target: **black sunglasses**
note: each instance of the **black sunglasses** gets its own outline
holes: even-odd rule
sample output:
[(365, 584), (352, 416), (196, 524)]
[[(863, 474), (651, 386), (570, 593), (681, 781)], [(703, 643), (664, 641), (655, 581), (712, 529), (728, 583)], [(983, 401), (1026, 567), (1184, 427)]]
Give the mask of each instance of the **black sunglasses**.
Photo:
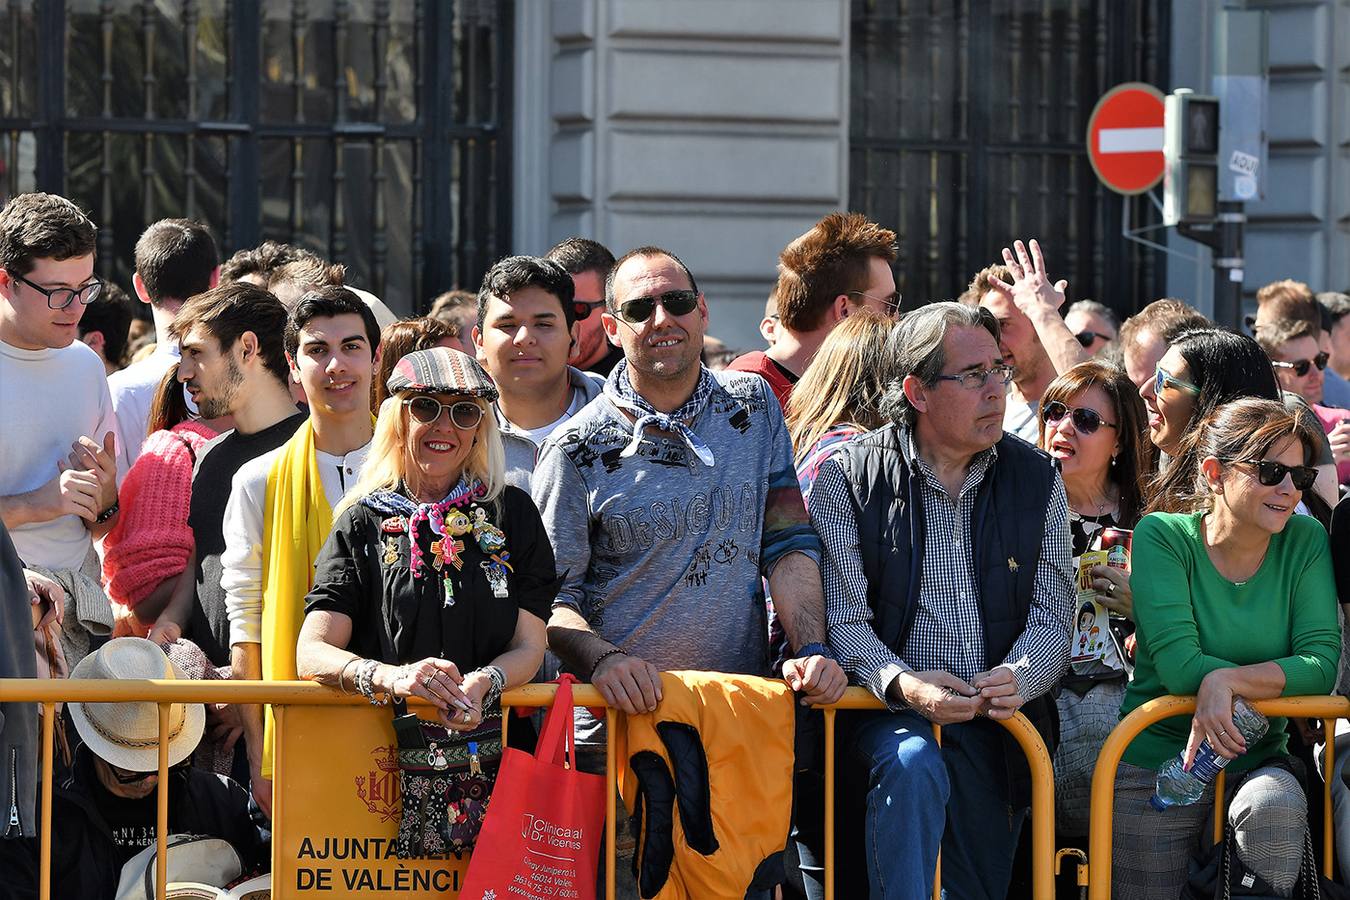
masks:
[[(157, 769), (148, 771), (132, 771), (104, 762), (116, 782), (123, 785), (137, 784), (147, 779), (158, 775)], [(170, 774), (186, 770), (191, 765), (190, 760), (185, 760), (168, 768)]]
[(1295, 489), (1304, 493), (1312, 488), (1317, 478), (1317, 469), (1311, 466), (1290, 466), (1271, 460), (1262, 460), (1248, 463), (1256, 469), (1258, 482), (1264, 486), (1272, 487), (1282, 484), (1286, 475), (1290, 476)]
[(1083, 331), (1074, 335), (1075, 338), (1082, 347), (1086, 348), (1091, 346), (1095, 340), (1099, 338), (1107, 342), (1114, 340), (1114, 336), (1103, 333), (1088, 331)]
[(432, 424), (439, 419), (443, 410), (449, 410), (451, 423), (459, 430), (470, 430), (476, 428), (484, 415), (482, 407), (471, 401), (463, 400), (450, 403), (445, 403), (433, 397), (422, 395), (404, 400), (404, 404), (415, 419), (422, 424)]
[(1085, 435), (1089, 435), (1095, 432), (1101, 427), (1118, 428), (1116, 424), (1105, 422), (1097, 411), (1087, 407), (1071, 408), (1059, 401), (1053, 401), (1044, 405), (1042, 412), (1042, 418), (1048, 424), (1056, 424), (1071, 414), (1073, 426), (1079, 432)]
[(635, 297), (618, 304), (618, 316), (627, 322), (635, 324), (644, 322), (652, 316), (658, 303), (665, 308), (670, 315), (675, 316), (686, 315), (698, 307), (698, 293), (692, 290), (671, 290), (656, 296)]
[(1325, 370), (1329, 362), (1329, 353), (1320, 351), (1312, 360), (1302, 359), (1291, 362), (1277, 361), (1271, 360), (1272, 367), (1292, 369), (1297, 377), (1304, 377), (1309, 373), (1310, 367), (1315, 365), (1319, 371)]
[(572, 303), (574, 310), (574, 315), (575, 321), (582, 321), (588, 318), (592, 313), (596, 309), (604, 306), (605, 300), (588, 300), (574, 299)]
[(35, 283), (16, 273), (10, 272), (11, 277), (45, 296), (49, 308), (53, 310), (62, 310), (69, 306), (77, 299), (84, 305), (89, 304), (100, 295), (104, 283), (96, 278), (77, 289), (65, 288), (49, 289)]

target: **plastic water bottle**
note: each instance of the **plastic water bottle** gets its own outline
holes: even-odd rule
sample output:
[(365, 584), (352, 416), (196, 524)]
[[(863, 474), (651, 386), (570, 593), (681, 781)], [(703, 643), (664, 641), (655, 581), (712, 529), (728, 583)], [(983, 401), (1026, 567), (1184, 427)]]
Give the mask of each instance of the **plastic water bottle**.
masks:
[[(1158, 771), (1156, 789), (1149, 802), (1153, 808), (1160, 811), (1175, 805), (1192, 805), (1200, 799), (1206, 787), (1230, 761), (1216, 753), (1205, 738), (1198, 748), (1190, 771), (1183, 770), (1185, 752), (1172, 759)], [(1267, 733), (1269, 725), (1268, 718), (1252, 708), (1242, 697), (1234, 697), (1233, 720), (1249, 748)]]

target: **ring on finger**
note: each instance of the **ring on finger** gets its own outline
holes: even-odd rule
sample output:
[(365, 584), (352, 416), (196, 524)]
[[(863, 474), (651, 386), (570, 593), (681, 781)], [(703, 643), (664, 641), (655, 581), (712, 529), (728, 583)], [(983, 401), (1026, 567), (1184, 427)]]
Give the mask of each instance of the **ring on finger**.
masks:
[(435, 674), (434, 673), (426, 675), (423, 681), (424, 685), (429, 689), (436, 681)]

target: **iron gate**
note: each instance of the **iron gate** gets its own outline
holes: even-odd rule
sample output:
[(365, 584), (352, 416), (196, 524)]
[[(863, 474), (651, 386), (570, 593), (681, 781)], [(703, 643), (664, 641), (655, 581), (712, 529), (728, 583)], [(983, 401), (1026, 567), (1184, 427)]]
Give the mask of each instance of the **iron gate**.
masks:
[(399, 311), (421, 310), (432, 293), (454, 286), (476, 287), (484, 270), (509, 247), (512, 0), (54, 0), (10, 0), (0, 11), (0, 200), (29, 189), (63, 193), (91, 212), (100, 227), (98, 271), (129, 287), (134, 243), (145, 225), (165, 216), (192, 216), (209, 223), (228, 252), (271, 238), (292, 242), (348, 265), (353, 283), (368, 287)]
[(957, 296), (977, 270), (1000, 260), (1000, 250), (1016, 237), (1037, 237), (1045, 247), (1053, 275), (1069, 279), (1071, 299), (1094, 298), (1127, 315), (1161, 295), (1164, 267), (1157, 253), (1121, 238), (1122, 203), (1133, 203), (1132, 222), (1141, 219), (1148, 197), (1126, 200), (1100, 187), (1085, 156), (1086, 119), (1101, 93), (1123, 81), (1145, 81), (1167, 91), (1170, 0), (852, 0), (850, 206), (897, 230), (900, 247), (896, 278), (910, 305)]

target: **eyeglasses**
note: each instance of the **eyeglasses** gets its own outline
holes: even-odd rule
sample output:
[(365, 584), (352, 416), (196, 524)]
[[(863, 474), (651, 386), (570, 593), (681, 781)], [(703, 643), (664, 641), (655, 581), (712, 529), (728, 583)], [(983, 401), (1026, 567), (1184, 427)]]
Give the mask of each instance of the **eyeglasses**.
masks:
[(603, 306), (605, 302), (603, 299), (597, 300), (588, 300), (574, 299), (572, 302), (576, 321), (581, 321), (587, 319), (595, 309)]
[(1115, 339), (1113, 335), (1089, 331), (1083, 331), (1074, 335), (1075, 338), (1082, 347), (1086, 348), (1091, 346), (1095, 340), (1100, 339), (1108, 342)]
[(433, 397), (423, 395), (413, 397), (403, 401), (413, 418), (423, 424), (434, 424), (440, 417), (443, 410), (448, 410), (452, 425), (460, 430), (471, 430), (477, 427), (484, 415), (483, 407), (471, 401), (462, 400), (451, 403), (445, 403)]
[(1308, 374), (1311, 366), (1315, 366), (1320, 371), (1325, 370), (1329, 362), (1329, 353), (1320, 351), (1312, 360), (1302, 359), (1290, 362), (1271, 360), (1271, 366), (1278, 368), (1285, 368), (1292, 369), (1297, 377), (1303, 377)]
[(1189, 382), (1177, 378), (1161, 367), (1157, 367), (1155, 374), (1155, 395), (1161, 393), (1165, 388), (1170, 386), (1189, 394), (1196, 396), (1200, 395), (1200, 388)]
[(652, 316), (658, 303), (672, 316), (686, 315), (694, 310), (698, 304), (698, 293), (693, 290), (671, 290), (656, 296), (647, 296), (632, 298), (618, 304), (618, 316), (629, 323), (637, 324), (644, 322)]
[(1042, 412), (1042, 418), (1048, 424), (1057, 424), (1067, 416), (1070, 416), (1075, 429), (1082, 434), (1089, 435), (1095, 432), (1101, 427), (1118, 428), (1116, 424), (1106, 422), (1096, 410), (1086, 407), (1072, 408), (1059, 401), (1053, 401), (1044, 405)]
[(902, 300), (902, 296), (901, 291), (897, 290), (888, 295), (880, 297), (863, 291), (848, 291), (849, 294), (859, 295), (883, 304), (886, 308), (887, 315), (894, 316), (898, 313)]
[(1282, 484), (1286, 476), (1290, 476), (1295, 489), (1301, 492), (1306, 492), (1312, 488), (1318, 475), (1317, 468), (1310, 466), (1290, 466), (1271, 460), (1262, 460), (1254, 462), (1245, 462), (1256, 470), (1258, 482), (1263, 486), (1272, 487)]
[(1014, 367), (1006, 365), (997, 365), (990, 368), (948, 375), (939, 375), (935, 377), (935, 381), (956, 381), (964, 388), (975, 390), (984, 387), (991, 376), (998, 378), (996, 383), (1005, 386), (1011, 381), (1014, 373)]
[(87, 305), (100, 295), (103, 284), (97, 277), (79, 288), (57, 288), (51, 289), (45, 288), (14, 272), (9, 272), (11, 278), (24, 284), (45, 296), (49, 308), (55, 310), (65, 309), (78, 299), (82, 305)]

